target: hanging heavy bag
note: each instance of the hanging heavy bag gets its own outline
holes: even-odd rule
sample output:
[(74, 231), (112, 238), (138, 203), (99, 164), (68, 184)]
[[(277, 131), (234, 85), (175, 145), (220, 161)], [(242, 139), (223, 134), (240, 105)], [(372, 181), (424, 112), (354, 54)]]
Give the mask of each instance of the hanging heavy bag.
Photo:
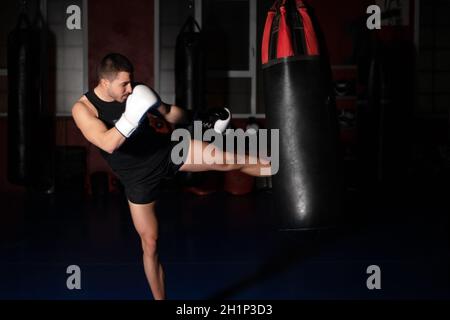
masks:
[(202, 42), (202, 35), (200, 27), (193, 17), (189, 17), (186, 21), (177, 37), (175, 53), (176, 57), (175, 62), (175, 80), (176, 104), (185, 109), (194, 111), (203, 110), (205, 106), (204, 99), (205, 95), (204, 84), (205, 71), (204, 68), (204, 50)]
[(280, 130), (279, 171), (273, 178), (273, 188), (277, 212), (280, 219), (280, 229), (285, 230), (317, 229), (336, 226), (340, 221), (341, 216), (340, 205), (340, 192), (337, 115), (332, 92), (332, 83), (330, 66), (317, 24), (304, 2), (299, 0), (276, 1), (268, 13), (263, 35), (262, 52), (264, 95), (269, 128)]
[(24, 186), (31, 190), (45, 193), (52, 192), (53, 188), (54, 118), (49, 107), (48, 90), (48, 69), (49, 63), (48, 36), (49, 32), (39, 10), (37, 12), (32, 26), (29, 21), (27, 15), (23, 12), (19, 15), (18, 22), (14, 30), (9, 34), (8, 43), (7, 65), (8, 69), (8, 178), (11, 183)]
[(33, 31), (28, 18), (23, 12), (19, 17), (18, 22), (15, 28), (8, 36), (7, 60), (8, 80), (8, 179), (10, 183), (25, 186), (30, 182), (31, 176), (31, 143), (32, 135), (31, 126), (33, 121), (32, 106), (34, 80), (33, 79)]
[(33, 49), (34, 55), (33, 72), (34, 78), (32, 111), (33, 109), (34, 119), (32, 126), (33, 133), (32, 144), (32, 150), (33, 160), (31, 165), (32, 175), (32, 189), (38, 192), (53, 193), (54, 183), (55, 132), (55, 119), (54, 110), (52, 110), (49, 95), (50, 88), (49, 87), (49, 71), (50, 59), (54, 56), (52, 50), (54, 50), (54, 40), (42, 15), (38, 9), (33, 25), (34, 42)]
[[(176, 105), (189, 111), (194, 119), (205, 109), (205, 94), (204, 81), (205, 77), (204, 60), (204, 49), (202, 41), (202, 35), (200, 26), (192, 16), (189, 16), (177, 36), (175, 54), (175, 81)], [(217, 191), (216, 183), (212, 183), (208, 180), (214, 179), (216, 173), (197, 173), (185, 172), (178, 175), (181, 184), (188, 188), (187, 190), (196, 194), (208, 194)], [(188, 129), (193, 133), (193, 124), (189, 124)]]

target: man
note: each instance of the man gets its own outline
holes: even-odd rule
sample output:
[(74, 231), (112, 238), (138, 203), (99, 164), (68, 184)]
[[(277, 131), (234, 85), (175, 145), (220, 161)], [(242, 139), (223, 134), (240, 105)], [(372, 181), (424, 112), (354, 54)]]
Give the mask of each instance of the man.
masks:
[[(158, 197), (158, 187), (161, 179), (178, 171), (189, 172), (196, 172), (210, 170), (224, 171), (239, 170), (250, 175), (260, 176), (262, 168), (270, 168), (270, 165), (250, 164), (250, 158), (246, 156), (245, 164), (217, 164), (204, 156), (202, 164), (194, 163), (194, 154), (202, 153), (208, 144), (202, 141), (190, 140), (187, 154), (183, 155), (184, 162), (176, 165), (171, 158), (171, 151), (175, 143), (159, 137), (151, 127), (146, 116), (148, 111), (156, 111), (172, 124), (187, 123), (187, 114), (183, 109), (162, 102), (154, 91), (143, 85), (132, 86), (133, 66), (127, 58), (117, 53), (111, 53), (104, 57), (98, 67), (98, 85), (79, 99), (72, 108), (72, 114), (76, 124), (86, 139), (99, 148), (101, 153), (124, 186), (134, 225), (141, 239), (145, 273), (155, 300), (165, 299), (164, 272), (157, 255), (158, 224), (155, 214), (155, 202)], [(214, 127), (221, 123), (217, 122), (210, 125)], [(225, 157), (226, 153), (222, 152), (220, 156)]]

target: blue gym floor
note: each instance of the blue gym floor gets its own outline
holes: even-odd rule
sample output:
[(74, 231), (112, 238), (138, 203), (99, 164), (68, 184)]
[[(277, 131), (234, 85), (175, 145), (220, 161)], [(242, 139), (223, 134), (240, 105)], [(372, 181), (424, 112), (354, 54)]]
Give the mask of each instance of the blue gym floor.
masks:
[[(275, 226), (277, 210), (273, 207), (271, 191), (259, 191), (243, 196), (235, 196), (221, 192), (202, 197), (169, 189), (163, 195), (157, 207), (160, 224), (160, 257), (165, 269), (168, 299), (445, 299), (450, 298), (450, 264), (449, 207), (441, 197), (439, 201), (422, 197), (419, 192), (398, 196), (393, 192), (361, 197), (356, 194), (349, 194), (344, 227), (326, 231), (279, 232)], [(1, 195), (2, 220), (8, 219), (9, 229), (2, 228), (0, 252), (0, 299), (153, 299), (142, 266), (140, 242), (132, 224), (125, 198), (120, 195), (109, 195), (101, 201), (83, 197), (73, 198), (65, 196), (30, 200), (23, 195)], [(66, 268), (72, 264), (81, 267), (81, 290), (68, 290), (66, 286)], [(365, 284), (369, 275), (365, 271), (372, 264), (381, 268), (381, 290), (369, 290)]]

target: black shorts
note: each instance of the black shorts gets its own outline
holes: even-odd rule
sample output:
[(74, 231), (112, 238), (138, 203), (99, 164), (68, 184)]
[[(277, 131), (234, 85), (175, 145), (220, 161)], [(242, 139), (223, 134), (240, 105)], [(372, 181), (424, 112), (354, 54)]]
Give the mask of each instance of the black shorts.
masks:
[(183, 164), (184, 163), (176, 164), (171, 160), (171, 151), (176, 142), (171, 142), (156, 152), (155, 154), (140, 161), (138, 166), (131, 168), (118, 170), (114, 170), (122, 184), (124, 185), (126, 195), (129, 201), (135, 204), (147, 204), (153, 202), (159, 198), (161, 181), (167, 177), (173, 177), (178, 171)]

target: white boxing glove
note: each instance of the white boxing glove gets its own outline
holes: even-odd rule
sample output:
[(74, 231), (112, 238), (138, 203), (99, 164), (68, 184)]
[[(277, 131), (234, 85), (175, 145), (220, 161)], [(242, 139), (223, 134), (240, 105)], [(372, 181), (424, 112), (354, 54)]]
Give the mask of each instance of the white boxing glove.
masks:
[(198, 115), (198, 119), (202, 121), (202, 125), (204, 130), (211, 129), (215, 129), (213, 130), (222, 135), (230, 123), (231, 117), (231, 112), (226, 108), (216, 107), (205, 110)]
[(223, 134), (228, 126), (230, 122), (231, 118), (231, 112), (226, 108), (222, 108), (224, 109), (220, 112), (217, 112), (216, 114), (218, 119), (215, 121), (214, 126), (214, 130), (218, 133)]
[(121, 117), (115, 124), (116, 129), (124, 136), (127, 138), (134, 132), (139, 125), (141, 121), (146, 115), (150, 108), (158, 107), (161, 103), (159, 97), (153, 90), (148, 87), (144, 85), (137, 85), (127, 99), (125, 112), (123, 113)]

